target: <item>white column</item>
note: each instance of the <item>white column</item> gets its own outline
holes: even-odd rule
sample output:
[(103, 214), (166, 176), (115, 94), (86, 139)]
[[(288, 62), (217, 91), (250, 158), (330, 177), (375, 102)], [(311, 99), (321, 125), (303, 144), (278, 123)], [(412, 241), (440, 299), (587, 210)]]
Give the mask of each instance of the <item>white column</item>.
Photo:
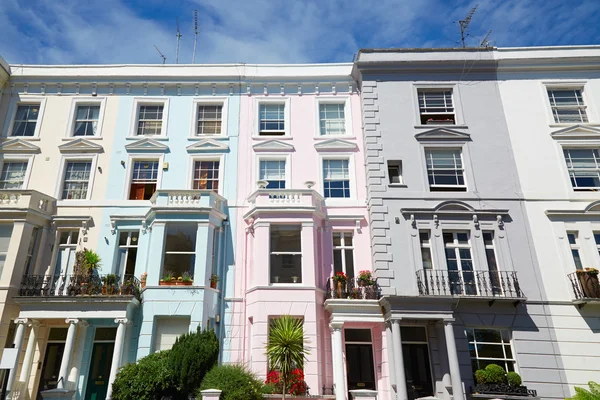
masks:
[(83, 354), (85, 347), (86, 337), (87, 333), (87, 329), (89, 325), (86, 321), (80, 320), (78, 327), (78, 331), (73, 358), (72, 365), (70, 372), (68, 376), (68, 381), (74, 382), (78, 382), (80, 370), (83, 359)]
[(408, 397), (403, 356), (402, 346), (401, 342), (400, 319), (392, 320), (392, 328), (393, 344), (396, 390), (396, 398), (399, 400), (407, 400)]
[(112, 398), (112, 385), (116, 377), (118, 370), (121, 365), (121, 360), (123, 352), (125, 337), (126, 327), (129, 322), (127, 318), (119, 318), (114, 320), (118, 325), (116, 335), (114, 348), (110, 372), (107, 392), (106, 399), (109, 400)]
[(453, 394), (453, 400), (463, 400), (464, 396), (461, 377), (457, 350), (455, 340), (453, 324), (452, 325), (453, 320), (443, 320), (446, 340), (446, 346), (448, 354), (448, 359), (451, 378)]
[(390, 393), (394, 396), (395, 390), (393, 385), (396, 385), (394, 351), (393, 340), (392, 325), (391, 321), (386, 323), (386, 341), (387, 347), (388, 369), (389, 378), (391, 389)]
[(18, 398), (22, 399), (26, 397), (25, 394), (26, 394), (33, 361), (33, 357), (35, 352), (35, 347), (37, 343), (37, 339), (38, 331), (40, 325), (39, 321), (33, 320), (30, 322), (31, 330), (29, 336), (26, 350), (19, 380), (23, 385)]
[(330, 326), (332, 338), (332, 352), (333, 374), (336, 400), (346, 400), (346, 392), (345, 369), (343, 357), (342, 328), (344, 323), (336, 322), (331, 322)]
[(69, 324), (65, 346), (65, 348), (61, 362), (57, 388), (67, 388), (68, 374), (72, 356), (75, 342), (75, 338), (77, 329), (77, 325), (80, 321), (77, 319), (66, 319), (65, 323)]
[(9, 377), (7, 384), (7, 390), (8, 394), (12, 390), (15, 383), (18, 366), (19, 365), (20, 355), (24, 339), (26, 326), (29, 321), (25, 318), (19, 318), (14, 321), (17, 326), (15, 335), (14, 344), (14, 348), (17, 349), (17, 356), (14, 367), (10, 370)]

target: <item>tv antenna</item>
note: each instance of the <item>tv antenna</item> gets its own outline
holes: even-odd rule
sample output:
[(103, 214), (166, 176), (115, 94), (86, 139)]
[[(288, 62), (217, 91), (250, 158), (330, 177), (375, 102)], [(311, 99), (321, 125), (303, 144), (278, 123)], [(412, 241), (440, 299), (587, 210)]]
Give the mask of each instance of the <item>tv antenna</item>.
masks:
[(155, 48), (159, 54), (162, 58), (163, 59), (162, 64), (164, 65), (166, 61), (166, 57), (162, 54), (156, 45), (154, 45)]
[(179, 24), (178, 22), (178, 18), (176, 18), (177, 32), (176, 37), (177, 37), (176, 56), (176, 64), (178, 64), (178, 57), (180, 44), (180, 40), (182, 36), (182, 35), (180, 32)]
[(195, 62), (196, 49), (198, 32), (198, 15), (197, 10), (194, 10), (194, 18), (193, 16), (194, 24), (194, 38), (193, 51), (192, 64), (196, 63)]
[(461, 37), (462, 47), (464, 48), (466, 47), (465, 40), (467, 36), (469, 36), (468, 32), (467, 34), (467, 29), (471, 21), (473, 15), (478, 7), (478, 5), (475, 5), (469, 12), (465, 18), (462, 20), (458, 20), (459, 24), (461, 33)]
[(489, 47), (490, 43), (489, 42), (489, 38), (492, 31), (493, 30), (489, 30), (480, 43), (480, 47)]

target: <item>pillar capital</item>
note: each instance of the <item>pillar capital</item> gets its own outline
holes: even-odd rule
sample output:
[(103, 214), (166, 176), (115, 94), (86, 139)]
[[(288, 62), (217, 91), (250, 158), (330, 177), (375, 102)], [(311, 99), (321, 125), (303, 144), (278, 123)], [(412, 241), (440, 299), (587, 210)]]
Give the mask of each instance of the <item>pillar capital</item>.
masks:
[(25, 318), (18, 318), (14, 320), (14, 323), (18, 325), (20, 324), (25, 325), (29, 324), (30, 320), (31, 319)]
[(444, 325), (451, 325), (455, 322), (455, 318), (444, 318), (442, 321)]
[(329, 326), (332, 332), (333, 331), (338, 331), (342, 329), (344, 324), (343, 322), (339, 322), (335, 321), (337, 322), (330, 322)]
[(65, 323), (69, 324), (69, 325), (73, 324), (74, 325), (80, 324), (80, 323), (84, 322), (84, 321), (77, 318), (67, 318), (66, 320), (65, 318)]
[(402, 318), (393, 318), (395, 319), (391, 319), (391, 323), (393, 324), (400, 325)]
[(34, 320), (32, 319), (30, 320), (29, 321), (29, 326), (36, 328), (40, 326), (41, 324), (42, 323), (38, 320)]
[(117, 318), (113, 321), (117, 324), (130, 325), (133, 323), (127, 318)]

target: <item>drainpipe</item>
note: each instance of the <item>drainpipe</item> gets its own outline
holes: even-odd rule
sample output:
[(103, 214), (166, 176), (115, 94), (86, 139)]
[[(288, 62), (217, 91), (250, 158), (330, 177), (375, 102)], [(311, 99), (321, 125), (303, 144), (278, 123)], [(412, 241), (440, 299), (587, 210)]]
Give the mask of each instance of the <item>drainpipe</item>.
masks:
[[(227, 250), (227, 243), (226, 241), (229, 224), (229, 221), (223, 221), (223, 231), (221, 236), (221, 240), (219, 254), (220, 264), (222, 264), (223, 278), (223, 284), (226, 280)], [(219, 314), (220, 321), (219, 332), (219, 343), (222, 345), (224, 337), (225, 323), (224, 313), (225, 305), (225, 285), (222, 284), (221, 297), (220, 301)], [(219, 353), (219, 361), (222, 362), (223, 353), (221, 350)]]

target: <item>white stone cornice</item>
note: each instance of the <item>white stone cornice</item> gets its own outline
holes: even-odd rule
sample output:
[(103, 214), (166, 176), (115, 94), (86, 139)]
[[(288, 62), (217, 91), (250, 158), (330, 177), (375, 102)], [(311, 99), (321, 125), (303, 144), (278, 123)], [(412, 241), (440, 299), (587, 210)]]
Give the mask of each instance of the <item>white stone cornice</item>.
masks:
[(0, 152), (3, 153), (36, 154), (40, 152), (40, 148), (34, 144), (28, 141), (18, 138), (10, 139), (0, 143)]
[(220, 152), (220, 153), (229, 151), (229, 147), (227, 144), (217, 140), (211, 139), (203, 139), (186, 147), (188, 153), (213, 152)]
[(125, 148), (128, 152), (137, 151), (165, 152), (169, 150), (168, 146), (154, 139), (148, 138), (144, 138), (126, 145)]
[(82, 138), (78, 138), (70, 141), (62, 145), (58, 146), (60, 153), (99, 153), (103, 152), (103, 147), (98, 144)]

